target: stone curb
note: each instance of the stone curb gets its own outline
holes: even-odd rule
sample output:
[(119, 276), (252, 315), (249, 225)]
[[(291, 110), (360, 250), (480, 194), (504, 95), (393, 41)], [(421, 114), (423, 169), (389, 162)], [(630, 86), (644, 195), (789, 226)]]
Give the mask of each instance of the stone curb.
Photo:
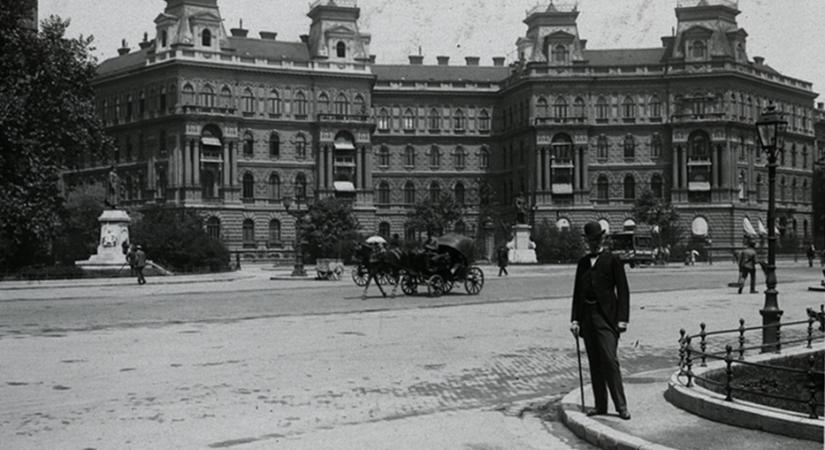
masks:
[(575, 389), (563, 397), (559, 406), (560, 419), (574, 434), (593, 445), (603, 449), (634, 450), (675, 450), (669, 447), (653, 443), (632, 435), (616, 430), (609, 426), (588, 417), (580, 411), (579, 400), (579, 389)]
[[(706, 419), (739, 427), (758, 430), (799, 439), (823, 442), (823, 432), (825, 432), (825, 419), (811, 419), (800, 413), (795, 413), (738, 399), (726, 401), (725, 396), (709, 390), (694, 383), (692, 387), (685, 386), (678, 371), (672, 375), (664, 396), (668, 402), (679, 408)], [(822, 350), (817, 348), (797, 347), (779, 354), (772, 353), (759, 355), (749, 360), (751, 362), (763, 362), (779, 358), (796, 355), (802, 355)], [(705, 367), (694, 369), (696, 375), (705, 376), (711, 373), (725, 370), (726, 366), (725, 361), (712, 361)]]
[[(73, 288), (96, 287), (107, 287), (130, 286), (135, 284), (133, 277), (120, 277), (121, 282), (114, 282), (109, 278), (101, 278), (99, 283), (78, 279), (76, 284), (43, 284), (39, 281), (28, 282), (25, 285), (5, 286), (0, 282), (0, 291), (28, 290), (29, 289), (52, 289)], [(170, 279), (176, 276), (162, 276), (148, 277), (150, 284), (159, 285), (193, 284), (198, 283), (229, 282), (245, 279), (256, 278), (251, 275), (240, 275), (232, 277), (196, 279), (194, 278), (184, 279)]]

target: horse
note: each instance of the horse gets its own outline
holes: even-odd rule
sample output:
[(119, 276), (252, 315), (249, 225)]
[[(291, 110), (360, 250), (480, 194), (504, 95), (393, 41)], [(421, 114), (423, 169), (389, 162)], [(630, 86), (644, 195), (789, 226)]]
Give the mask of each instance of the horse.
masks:
[[(375, 280), (375, 283), (384, 298), (387, 296), (380, 283), (380, 275), (387, 274), (395, 279), (399, 279), (399, 273), (404, 259), (404, 252), (399, 249), (395, 248), (387, 250), (375, 250), (368, 246), (361, 244), (356, 250), (355, 254), (362, 265), (367, 268), (368, 277), (362, 296), (362, 300), (366, 299), (368, 289), (372, 280)], [(396, 282), (391, 292), (391, 298), (394, 298), (399, 284), (400, 283)]]

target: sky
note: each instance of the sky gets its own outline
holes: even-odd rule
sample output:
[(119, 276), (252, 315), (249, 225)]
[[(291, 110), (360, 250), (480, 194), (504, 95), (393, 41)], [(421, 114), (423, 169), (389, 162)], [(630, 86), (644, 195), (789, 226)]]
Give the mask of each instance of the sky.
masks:
[[(361, 10), (360, 29), (373, 35), (370, 53), (377, 55), (377, 63), (407, 63), (407, 56), (421, 51), (427, 64), (434, 64), (436, 55), (451, 56), (451, 64), (464, 64), (464, 56), (480, 56), (482, 65), (491, 65), (492, 56), (506, 56), (509, 63), (515, 56), (515, 41), (526, 33), (525, 11), (536, 5), (536, 0), (357, 0)], [(739, 0), (738, 24), (748, 32), (748, 52), (750, 57), (763, 56), (766, 63), (788, 76), (814, 83), (813, 91), (825, 93), (825, 44), (822, 25), (825, 21), (825, 0)], [(116, 55), (122, 38), (135, 50), (145, 31), (152, 40), (154, 33), (154, 18), (165, 9), (165, 0), (39, 0), (39, 16), (41, 20), (53, 14), (71, 20), (70, 35), (95, 36), (96, 55), (101, 61)], [(675, 12), (676, 0), (578, 0), (580, 38), (588, 40), (587, 47), (593, 49), (656, 47), (661, 45), (660, 37), (669, 35), (676, 24)], [(308, 33), (310, 20), (307, 16), (309, 0), (217, 0), (226, 29), (237, 27), (241, 19), (250, 36), (258, 36), (259, 31), (277, 31), (279, 40), (298, 41), (299, 35)]]

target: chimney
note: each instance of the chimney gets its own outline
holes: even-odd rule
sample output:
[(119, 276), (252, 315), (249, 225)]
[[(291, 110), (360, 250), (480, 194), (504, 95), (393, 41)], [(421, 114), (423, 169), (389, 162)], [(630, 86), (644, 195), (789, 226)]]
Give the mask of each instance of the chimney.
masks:
[(376, 56), (375, 54), (371, 54), (370, 56), (369, 54), (369, 60), (370, 64), (375, 64), (376, 62)]
[(764, 57), (759, 56), (755, 56), (753, 57), (755, 64), (760, 66), (764, 64)]
[(118, 54), (121, 56), (128, 54), (130, 52), (130, 48), (128, 47), (126, 42), (125, 39), (122, 39), (122, 44), (121, 48), (118, 49)]
[(506, 57), (493, 57), (493, 65), (497, 67), (502, 67), (504, 66), (505, 58)]
[(302, 43), (307, 44), (308, 44), (309, 40), (309, 35), (305, 34), (303, 34), (299, 36), (299, 37)]
[(584, 50), (586, 49), (587, 40), (585, 39), (580, 39), (580, 41), (581, 49)]
[(261, 31), (259, 33), (261, 39), (268, 40), (276, 40), (277, 34), (279, 33), (275, 32)]
[(409, 64), (412, 65), (421, 65), (423, 64), (424, 56), (422, 55), (409, 55)]
[(467, 56), (466, 58), (465, 56), (466, 65), (469, 66), (479, 66), (480, 59), (479, 57), (471, 56)]
[(437, 62), (439, 66), (445, 66), (449, 65), (449, 56), (437, 56)]
[(145, 49), (151, 46), (152, 46), (152, 42), (148, 40), (148, 33), (144, 32), (143, 39), (143, 41), (139, 43), (139, 46), (141, 50)]
[(243, 28), (243, 23), (241, 18), (239, 21), (239, 27), (230, 29), (230, 32), (233, 37), (243, 37), (243, 38), (247, 37), (248, 31), (248, 30)]

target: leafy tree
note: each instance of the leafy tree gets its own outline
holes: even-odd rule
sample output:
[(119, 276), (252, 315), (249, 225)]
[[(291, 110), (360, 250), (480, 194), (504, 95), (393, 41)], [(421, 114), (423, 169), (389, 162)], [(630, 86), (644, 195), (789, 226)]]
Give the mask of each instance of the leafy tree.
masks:
[(632, 211), (634, 219), (638, 223), (644, 223), (651, 226), (658, 226), (662, 246), (668, 245), (675, 246), (679, 241), (683, 231), (679, 223), (679, 215), (673, 206), (669, 201), (658, 198), (649, 190), (645, 190), (635, 201)]
[(148, 206), (132, 216), (133, 221), (130, 231), (131, 242), (143, 246), (149, 258), (167, 268), (187, 272), (206, 270), (219, 271), (228, 269), (229, 261), (229, 251), (221, 241), (210, 237), (205, 230), (202, 216), (195, 210), (161, 206)]
[(350, 202), (335, 198), (328, 198), (316, 202), (310, 207), (302, 225), (302, 238), (306, 255), (313, 259), (338, 257), (347, 260), (351, 254), (358, 237), (359, 222), (353, 213)]
[(454, 224), (463, 218), (462, 206), (456, 202), (452, 195), (448, 193), (442, 193), (437, 199), (428, 198), (415, 204), (414, 209), (408, 213), (408, 225), (419, 231), (424, 231), (429, 235), (437, 235), (442, 234), (446, 230), (451, 230)]
[(581, 237), (569, 229), (559, 230), (545, 218), (536, 228), (532, 235), (532, 239), (536, 245), (536, 252), (537, 260), (541, 263), (567, 263), (576, 262), (584, 253), (584, 249)]
[(56, 260), (63, 264), (71, 265), (74, 261), (87, 259), (91, 255), (95, 253), (100, 233), (100, 226), (98, 219), (105, 207), (104, 202), (106, 195), (106, 187), (99, 183), (88, 185), (80, 185), (68, 191), (63, 211), (62, 222), (64, 226), (55, 239), (55, 244), (53, 249)]
[(4, 2), (0, 12), (0, 92), (0, 192), (0, 270), (14, 269), (29, 264), (48, 261), (52, 239), (60, 228), (62, 204), (58, 184), (61, 171), (75, 166), (81, 152), (86, 151), (93, 159), (103, 154), (110, 144), (95, 113), (91, 83), (96, 73), (96, 60), (90, 55), (92, 38), (69, 39), (64, 36), (69, 23), (53, 16), (43, 22), (40, 33), (23, 26), (30, 17), (29, 2)]

